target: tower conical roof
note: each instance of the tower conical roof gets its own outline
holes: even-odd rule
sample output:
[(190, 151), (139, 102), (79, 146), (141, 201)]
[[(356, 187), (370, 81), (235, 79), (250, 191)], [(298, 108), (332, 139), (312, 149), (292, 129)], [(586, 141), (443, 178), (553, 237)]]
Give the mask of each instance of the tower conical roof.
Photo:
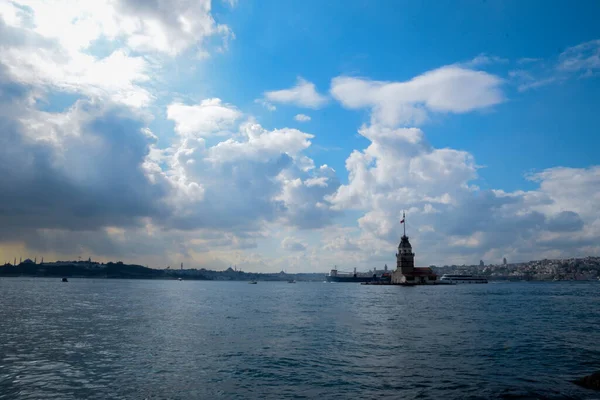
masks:
[(412, 249), (412, 247), (409, 241), (409, 240), (408, 236), (404, 235), (403, 235), (399, 244), (398, 248), (401, 249)]

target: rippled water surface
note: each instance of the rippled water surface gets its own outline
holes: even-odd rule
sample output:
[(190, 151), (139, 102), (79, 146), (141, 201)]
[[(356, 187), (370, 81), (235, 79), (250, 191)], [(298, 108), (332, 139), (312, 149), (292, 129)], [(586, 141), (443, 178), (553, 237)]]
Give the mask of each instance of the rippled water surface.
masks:
[(287, 283), (199, 282), (72, 279), (68, 284), (55, 279), (0, 278), (0, 399), (116, 399), (311, 398), (332, 399), (429, 398), (433, 399), (542, 398), (600, 399), (600, 394), (574, 386), (569, 380), (600, 370), (600, 283), (512, 283), (412, 288), (333, 283)]

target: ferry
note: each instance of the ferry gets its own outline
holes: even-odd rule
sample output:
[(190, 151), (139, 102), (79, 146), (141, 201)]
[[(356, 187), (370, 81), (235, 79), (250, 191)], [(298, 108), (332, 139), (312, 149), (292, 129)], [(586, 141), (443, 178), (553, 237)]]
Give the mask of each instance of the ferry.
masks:
[(445, 274), (440, 278), (440, 283), (445, 284), (443, 283), (452, 284), (469, 284), (478, 283), (482, 284), (484, 283), (488, 283), (487, 279), (482, 277), (471, 275), (453, 275)]

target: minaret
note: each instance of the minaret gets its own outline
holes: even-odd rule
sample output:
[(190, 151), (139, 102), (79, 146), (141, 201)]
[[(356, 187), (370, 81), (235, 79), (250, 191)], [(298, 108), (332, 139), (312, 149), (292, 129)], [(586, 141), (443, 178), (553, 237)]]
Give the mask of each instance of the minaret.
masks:
[(415, 255), (412, 251), (412, 247), (406, 234), (405, 212), (403, 214), (403, 218), (401, 222), (404, 226), (404, 233), (401, 239), (400, 243), (398, 247), (398, 253), (396, 254), (397, 260), (397, 271), (400, 271), (403, 275), (410, 274), (414, 271), (414, 257)]

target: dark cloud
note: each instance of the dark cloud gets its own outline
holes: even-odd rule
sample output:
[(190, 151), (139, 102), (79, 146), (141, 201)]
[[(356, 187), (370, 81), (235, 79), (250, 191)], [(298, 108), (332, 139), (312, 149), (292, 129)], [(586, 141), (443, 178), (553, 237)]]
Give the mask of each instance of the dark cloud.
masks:
[(272, 221), (286, 211), (284, 203), (272, 199), (277, 195), (280, 188), (275, 179), (278, 174), (291, 165), (292, 159), (286, 154), (279, 154), (265, 161), (239, 160), (212, 165), (201, 159), (199, 167), (194, 167), (197, 175), (196, 181), (204, 188), (204, 196), (202, 200), (195, 203), (183, 213), (170, 215), (168, 219), (161, 221), (170, 228), (189, 230), (201, 228), (226, 229), (230, 231), (258, 230), (264, 221)]
[(536, 240), (536, 244), (545, 249), (550, 250), (555, 250), (560, 251), (566, 254), (572, 253), (573, 250), (577, 250), (583, 247), (597, 245), (597, 237), (568, 236), (558, 236), (553, 238)]
[[(0, 197), (0, 235), (6, 238), (17, 232), (41, 229), (97, 230), (107, 226), (133, 226), (139, 224), (141, 217), (164, 216), (168, 211), (161, 202), (169, 190), (165, 182), (152, 183), (141, 168), (153, 141), (142, 130), (145, 124), (128, 115), (125, 110), (109, 107), (105, 109), (81, 100), (66, 114), (59, 115), (64, 121), (53, 125), (48, 121), (59, 116), (42, 114), (27, 105), (28, 88), (10, 81), (0, 75), (0, 163), (0, 187), (3, 193)], [(35, 123), (44, 126), (38, 131), (31, 131)]]
[[(494, 230), (498, 228), (498, 222), (502, 220), (501, 209), (503, 206), (516, 203), (518, 199), (510, 197), (498, 197), (491, 191), (482, 191), (464, 199), (464, 200), (458, 207), (445, 207), (442, 217), (445, 223), (439, 225), (442, 231), (450, 235), (459, 235), (461, 236), (470, 235), (478, 231), (483, 231)], [(513, 225), (519, 221), (504, 221), (503, 225)]]
[(282, 242), (282, 247), (284, 250), (293, 251), (305, 251), (306, 249), (306, 245), (295, 239), (290, 237), (286, 237)]
[(333, 209), (327, 198), (331, 195), (335, 193), (340, 186), (340, 182), (335, 173), (331, 168), (323, 166), (317, 169), (314, 173), (299, 184), (293, 185), (288, 185), (284, 190), (286, 206), (287, 210), (285, 216), (286, 222), (291, 225), (301, 229), (317, 229), (332, 224), (335, 218), (341, 215), (342, 213)]
[(563, 211), (548, 219), (546, 227), (549, 231), (556, 232), (574, 232), (579, 231), (584, 227), (584, 223), (580, 216), (576, 212), (570, 211)]
[[(21, 241), (35, 251), (74, 254), (86, 252), (99, 256), (132, 257), (169, 252), (188, 255), (190, 251), (205, 252), (215, 248), (254, 249), (266, 222), (280, 220), (304, 228), (319, 227), (331, 223), (334, 215), (324, 197), (337, 189), (339, 182), (331, 169), (323, 168), (308, 174), (297, 165), (298, 161), (285, 151), (288, 144), (300, 148), (305, 134), (298, 132), (278, 136), (286, 142), (280, 148), (271, 148), (267, 141), (226, 143), (210, 157), (198, 143), (179, 154), (174, 150), (174, 163), (148, 158), (156, 138), (146, 132), (146, 122), (125, 108), (98, 101), (80, 99), (69, 109), (61, 113), (46, 113), (33, 108), (30, 98), (33, 92), (29, 87), (13, 82), (3, 74), (0, 78), (0, 101), (3, 106), (0, 117), (0, 187), (6, 189), (0, 200), (0, 241)], [(185, 187), (177, 184), (179, 176), (174, 173), (182, 165), (187, 181), (195, 184), (201, 196), (186, 199)], [(300, 187), (293, 191), (288, 199), (280, 198), (287, 181), (280, 176), (284, 173), (302, 177)], [(141, 227), (150, 221), (160, 238), (145, 234)], [(205, 239), (190, 242), (196, 232), (201, 232)], [(323, 178), (326, 182), (310, 181)]]

